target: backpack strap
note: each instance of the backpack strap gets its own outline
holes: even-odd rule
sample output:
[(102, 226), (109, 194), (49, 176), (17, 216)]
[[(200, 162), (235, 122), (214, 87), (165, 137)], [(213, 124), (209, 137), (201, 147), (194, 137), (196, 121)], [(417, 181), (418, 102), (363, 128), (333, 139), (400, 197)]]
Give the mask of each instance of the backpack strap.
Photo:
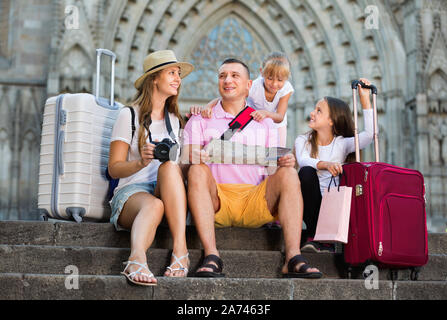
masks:
[(230, 140), (235, 133), (244, 129), (253, 119), (253, 117), (251, 117), (251, 113), (255, 111), (256, 110), (252, 108), (248, 106), (247, 105), (229, 124), (229, 128), (221, 135), (220, 139), (223, 140)]
[(135, 121), (135, 110), (130, 106), (125, 106), (130, 109), (131, 113), (131, 124), (132, 132), (132, 136), (131, 143), (132, 141), (136, 130)]
[[(118, 186), (119, 180), (120, 179), (113, 179), (110, 175), (108, 170), (108, 166), (107, 165), (105, 172), (106, 179), (109, 181), (109, 188), (107, 196), (108, 200), (112, 199), (114, 192), (115, 188)], [(130, 109), (131, 113), (131, 123), (132, 135), (131, 144), (136, 130), (135, 123), (135, 110), (130, 106), (125, 106)]]

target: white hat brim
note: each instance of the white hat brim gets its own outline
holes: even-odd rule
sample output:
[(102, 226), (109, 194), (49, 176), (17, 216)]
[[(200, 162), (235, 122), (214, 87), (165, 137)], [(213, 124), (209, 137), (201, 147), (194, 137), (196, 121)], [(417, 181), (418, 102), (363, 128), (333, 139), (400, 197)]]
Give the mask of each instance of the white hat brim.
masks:
[(191, 64), (187, 62), (176, 62), (178, 63), (167, 64), (151, 70), (145, 73), (135, 81), (134, 85), (136, 89), (140, 89), (141, 85), (143, 84), (144, 80), (147, 76), (168, 67), (179, 66), (181, 71), (180, 76), (180, 78), (184, 78), (188, 75), (194, 70), (194, 66)]

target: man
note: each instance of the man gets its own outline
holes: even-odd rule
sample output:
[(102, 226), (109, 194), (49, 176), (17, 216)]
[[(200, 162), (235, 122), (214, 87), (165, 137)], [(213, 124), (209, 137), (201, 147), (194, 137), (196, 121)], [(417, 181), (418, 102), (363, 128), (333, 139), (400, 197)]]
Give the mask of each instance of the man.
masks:
[[(229, 122), (244, 109), (251, 83), (248, 67), (241, 61), (234, 59), (226, 59), (219, 69), (218, 80), (221, 100), (212, 110), (212, 115), (210, 119), (203, 118), (199, 115), (191, 117), (184, 130), (184, 146), (183, 153), (192, 163), (188, 173), (188, 201), (198, 234), (204, 248), (205, 256), (203, 264), (196, 272), (197, 277), (223, 277), (223, 264), (216, 246), (215, 227), (259, 227), (266, 223), (279, 220), (284, 234), (286, 256), (282, 272), (283, 276), (288, 277), (321, 278), (322, 274), (318, 269), (310, 267), (300, 253), (300, 242), (302, 223), (303, 204), (297, 172), (294, 168), (296, 159), (291, 153), (277, 160), (278, 167), (275, 173), (268, 176), (264, 167), (253, 165), (231, 164), (205, 164), (209, 159), (209, 155), (203, 148), (214, 138), (219, 138), (228, 128)], [(277, 146), (272, 119), (266, 119), (260, 122), (252, 121), (242, 130), (232, 136), (231, 141), (260, 146)]]

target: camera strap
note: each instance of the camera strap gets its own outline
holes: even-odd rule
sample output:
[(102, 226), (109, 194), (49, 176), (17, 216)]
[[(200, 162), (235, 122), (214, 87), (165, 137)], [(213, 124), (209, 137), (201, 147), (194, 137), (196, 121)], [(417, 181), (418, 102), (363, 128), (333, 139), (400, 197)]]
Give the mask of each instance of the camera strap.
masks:
[[(173, 141), (176, 145), (177, 143), (175, 136), (173, 132), (170, 120), (169, 113), (166, 107), (165, 108), (165, 124), (168, 131), (168, 133), (170, 137)], [(149, 136), (149, 140), (151, 143), (153, 142), (150, 130), (148, 130)]]
[(255, 111), (256, 110), (248, 106), (246, 106), (229, 124), (229, 128), (224, 132), (220, 138), (222, 140), (230, 140), (235, 133), (244, 129), (253, 119), (253, 117), (251, 117), (251, 113)]

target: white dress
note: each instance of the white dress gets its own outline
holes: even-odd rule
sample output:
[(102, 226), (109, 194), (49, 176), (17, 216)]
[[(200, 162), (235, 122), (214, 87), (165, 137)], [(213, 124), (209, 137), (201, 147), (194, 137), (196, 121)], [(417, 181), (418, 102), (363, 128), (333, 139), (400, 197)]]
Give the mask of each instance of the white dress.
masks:
[[(286, 81), (282, 89), (277, 92), (272, 102), (267, 101), (265, 96), (264, 79), (261, 75), (255, 80), (253, 81), (252, 86), (249, 92), (249, 96), (247, 100), (249, 105), (253, 107), (257, 110), (266, 110), (272, 112), (276, 112), (278, 104), (280, 99), (290, 93), (292, 93), (295, 91), (293, 87), (289, 81)], [(287, 126), (287, 113), (286, 113), (282, 122), (280, 123), (274, 123), (275, 127), (279, 128), (280, 127)]]

